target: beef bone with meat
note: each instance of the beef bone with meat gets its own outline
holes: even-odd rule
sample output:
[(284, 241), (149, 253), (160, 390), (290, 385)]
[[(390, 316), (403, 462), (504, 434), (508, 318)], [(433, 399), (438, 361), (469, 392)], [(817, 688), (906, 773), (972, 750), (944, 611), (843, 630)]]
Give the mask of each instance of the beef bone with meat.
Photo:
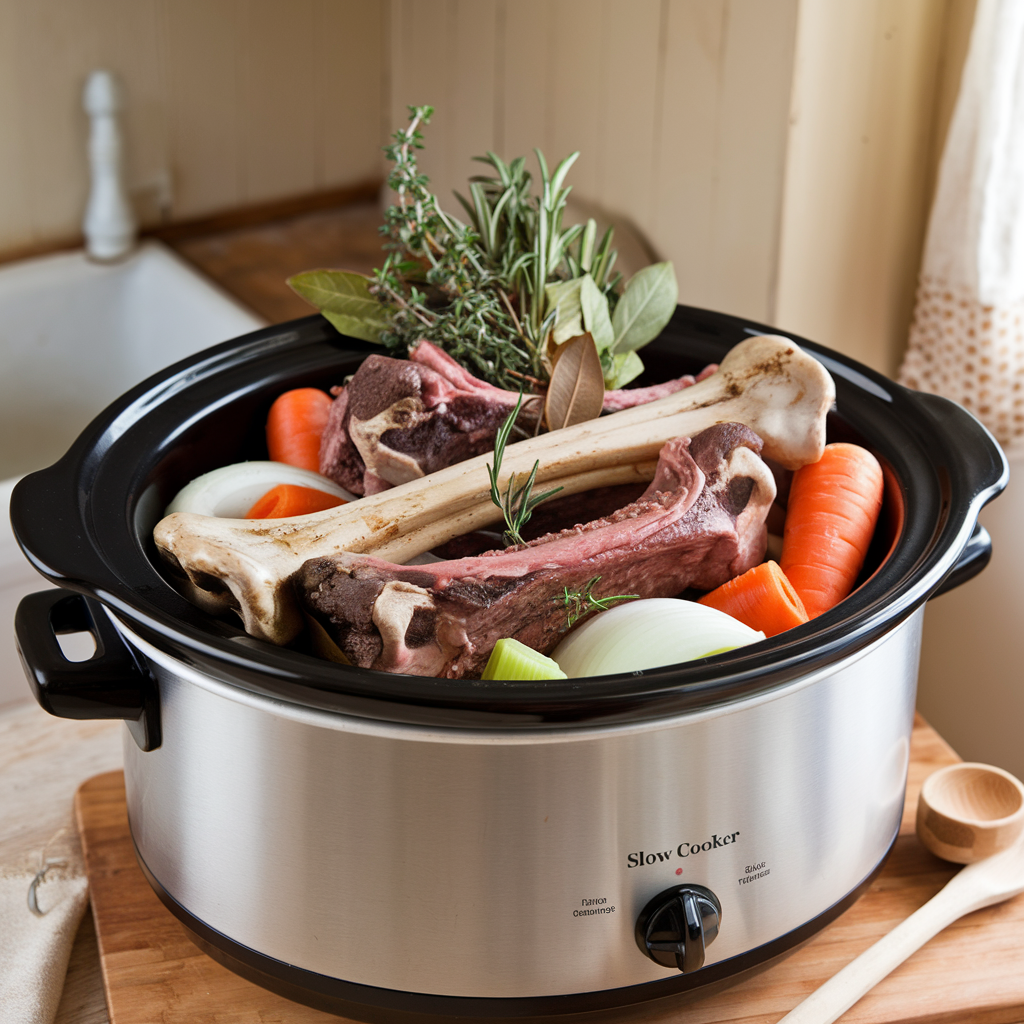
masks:
[(762, 442), (748, 427), (730, 423), (712, 426), (692, 438), (669, 441), (661, 451), (654, 479), (641, 498), (609, 516), (502, 551), (421, 566), (399, 566), (371, 556), (346, 553), (306, 561), (294, 580), (301, 604), (348, 660), (361, 667), (412, 674), (455, 678), (479, 676), (497, 639), (513, 637), (543, 653), (550, 653), (569, 628), (564, 589), (581, 590), (594, 576), (601, 576), (597, 596), (626, 593), (644, 597), (670, 597), (689, 587), (712, 589), (759, 563), (765, 554), (765, 518), (776, 493), (772, 474), (759, 457)]
[[(407, 361), (374, 354), (367, 357), (345, 387), (336, 389), (320, 452), (320, 472), (356, 495), (373, 494), (493, 449), (496, 432), (517, 404), (520, 394), (495, 387), (477, 378), (432, 343), (422, 340), (413, 348)], [(718, 368), (714, 363), (696, 376), (689, 375), (648, 387), (605, 392), (603, 412), (613, 412), (654, 401), (703, 380)], [(527, 396), (517, 424), (532, 433), (541, 410), (540, 396)]]
[[(420, 341), (407, 361), (374, 354), (367, 357), (345, 387), (338, 390), (323, 436), (320, 454), (320, 472), (357, 495), (374, 494), (493, 449), (496, 432), (518, 403), (520, 394), (502, 390), (474, 377), (447, 354), (426, 341)], [(526, 400), (519, 417), (520, 425), (531, 432), (540, 413), (540, 399)]]

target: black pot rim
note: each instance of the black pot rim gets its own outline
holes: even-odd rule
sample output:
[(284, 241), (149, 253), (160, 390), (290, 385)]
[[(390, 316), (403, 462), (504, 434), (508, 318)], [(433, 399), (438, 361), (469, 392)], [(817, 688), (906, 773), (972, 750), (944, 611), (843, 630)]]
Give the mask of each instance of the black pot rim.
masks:
[(821, 360), (836, 379), (838, 417), (889, 467), (905, 509), (899, 540), (877, 571), (840, 605), (804, 626), (729, 655), (632, 674), (540, 683), (429, 679), (340, 666), (249, 638), (238, 628), (205, 615), (179, 594), (157, 568), (144, 507), (166, 501), (154, 482), (175, 454), (186, 431), (214, 408), (268, 391), (274, 394), (348, 363), (351, 367), (376, 347), (339, 335), (317, 315), (264, 329), (209, 349), (148, 379), (99, 414), (59, 462), (20, 481), (11, 499), (12, 524), (23, 551), (41, 574), (60, 586), (96, 597), (140, 637), (187, 665), (230, 684), (286, 702), (384, 721), (464, 728), (556, 728), (637, 721), (697, 710), (763, 693), (856, 653), (907, 619), (953, 573), (968, 544), (981, 507), (1003, 490), (1009, 474), (1004, 454), (986, 429), (962, 408), (942, 398), (908, 390), (855, 361), (791, 333), (737, 317), (683, 306), (644, 357), (712, 362), (749, 335), (782, 333)]

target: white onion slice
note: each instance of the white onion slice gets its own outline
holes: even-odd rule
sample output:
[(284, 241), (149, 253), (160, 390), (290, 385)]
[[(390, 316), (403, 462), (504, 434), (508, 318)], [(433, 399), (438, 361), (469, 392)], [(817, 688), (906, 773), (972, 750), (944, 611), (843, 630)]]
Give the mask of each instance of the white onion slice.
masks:
[(672, 598), (634, 600), (618, 605), (593, 616), (562, 640), (551, 656), (569, 678), (625, 673), (662, 667), (701, 658), (765, 639), (764, 633), (752, 629), (724, 612), (694, 602)]
[(234, 464), (216, 469), (193, 480), (177, 494), (165, 510), (166, 516), (179, 511), (224, 518), (244, 518), (249, 510), (264, 494), (282, 483), (317, 489), (349, 501), (356, 500), (356, 496), (345, 490), (328, 478), (314, 472), (280, 462), (266, 461), (253, 461)]

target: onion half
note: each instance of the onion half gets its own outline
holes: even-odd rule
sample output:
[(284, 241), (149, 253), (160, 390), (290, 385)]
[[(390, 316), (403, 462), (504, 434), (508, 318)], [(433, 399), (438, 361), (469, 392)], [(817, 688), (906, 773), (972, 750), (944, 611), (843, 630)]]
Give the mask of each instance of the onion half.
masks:
[(328, 478), (317, 473), (284, 463), (271, 461), (253, 461), (234, 464), (216, 469), (193, 480), (180, 491), (166, 508), (165, 515), (182, 512), (225, 518), (244, 518), (255, 502), (274, 487), (284, 484), (313, 488), (350, 501), (356, 500), (356, 496), (347, 491)]
[(765, 639), (764, 633), (752, 629), (726, 613), (689, 601), (671, 598), (633, 600), (616, 606), (591, 617), (561, 641), (551, 656), (569, 678), (626, 673), (668, 666), (717, 654)]

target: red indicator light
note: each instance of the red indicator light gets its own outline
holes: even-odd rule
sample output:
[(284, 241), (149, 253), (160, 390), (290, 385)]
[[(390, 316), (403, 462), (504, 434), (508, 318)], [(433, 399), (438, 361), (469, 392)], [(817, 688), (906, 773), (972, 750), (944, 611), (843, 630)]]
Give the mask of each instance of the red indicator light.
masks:
[(682, 868), (678, 868), (675, 873), (677, 874), (675, 875), (680, 875), (684, 872)]

